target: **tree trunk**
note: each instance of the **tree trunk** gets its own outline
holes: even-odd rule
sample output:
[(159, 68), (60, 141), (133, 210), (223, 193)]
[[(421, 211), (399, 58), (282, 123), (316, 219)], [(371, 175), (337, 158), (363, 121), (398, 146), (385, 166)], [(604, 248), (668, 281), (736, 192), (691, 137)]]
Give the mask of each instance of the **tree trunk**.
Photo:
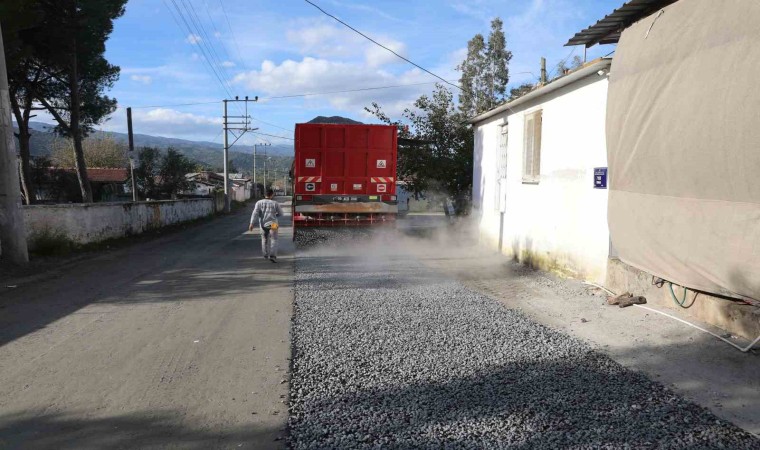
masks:
[(20, 176), (22, 189), (26, 200), (27, 205), (35, 202), (36, 198), (35, 190), (32, 182), (30, 160), (30, 136), (27, 125), (25, 124), (18, 123), (19, 131), (18, 135), (20, 159)]
[(77, 65), (76, 41), (75, 43), (75, 49), (73, 53), (69, 77), (70, 99), (70, 131), (74, 146), (76, 170), (82, 196), (83, 202), (88, 203), (93, 203), (93, 198), (92, 191), (87, 172), (82, 143), (82, 135), (79, 122), (80, 118), (80, 101)]
[(30, 158), (30, 135), (28, 126), (31, 104), (31, 98), (26, 102), (23, 114), (21, 108), (17, 100), (15, 91), (11, 90), (10, 97), (11, 108), (15, 117), (19, 131), (18, 135), (20, 162), (19, 172), (21, 185), (24, 198), (27, 205), (33, 203), (35, 199), (35, 192), (31, 181)]

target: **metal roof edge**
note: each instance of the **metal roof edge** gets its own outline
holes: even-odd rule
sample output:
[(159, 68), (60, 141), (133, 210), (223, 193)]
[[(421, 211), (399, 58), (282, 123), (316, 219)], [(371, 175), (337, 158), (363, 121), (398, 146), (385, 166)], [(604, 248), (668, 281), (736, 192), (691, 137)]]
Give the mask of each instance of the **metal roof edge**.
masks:
[(502, 112), (509, 110), (534, 99), (538, 98), (586, 77), (611, 66), (612, 58), (601, 58), (568, 74), (534, 90), (514, 100), (467, 120), (467, 124), (473, 124), (481, 122)]

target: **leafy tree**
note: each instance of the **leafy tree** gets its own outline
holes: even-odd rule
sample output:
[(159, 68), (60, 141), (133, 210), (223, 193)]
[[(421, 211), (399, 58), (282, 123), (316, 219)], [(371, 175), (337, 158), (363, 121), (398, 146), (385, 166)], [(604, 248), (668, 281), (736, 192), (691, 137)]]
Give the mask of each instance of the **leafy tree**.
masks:
[[(112, 137), (108, 135), (93, 137), (89, 137), (83, 141), (83, 147), (85, 162), (87, 167), (110, 168), (123, 168), (128, 166), (127, 149), (126, 145), (118, 142)], [(57, 166), (61, 167), (70, 168), (75, 167), (75, 154), (72, 139), (58, 138), (52, 143), (52, 160)]]
[(535, 89), (535, 85), (531, 83), (524, 83), (519, 86), (511, 89), (509, 94), (508, 101), (514, 100), (530, 92)]
[(58, 133), (73, 140), (76, 170), (83, 199), (87, 202), (92, 202), (92, 192), (87, 174), (82, 140), (91, 132), (94, 126), (115, 110), (116, 101), (103, 94), (118, 79), (120, 68), (110, 64), (104, 59), (105, 43), (113, 28), (113, 21), (124, 13), (124, 6), (127, 0), (33, 0), (38, 12), (42, 14), (42, 22), (32, 37), (35, 57), (41, 69), (52, 78), (43, 92), (37, 94), (37, 99), (56, 120)]
[(43, 109), (33, 104), (37, 93), (44, 89), (43, 86), (49, 81), (49, 77), (40, 68), (34, 59), (34, 49), (29, 39), (41, 22), (41, 16), (36, 9), (34, 3), (27, 0), (3, 0), (0, 4), (0, 17), (12, 17), (13, 20), (3, 21), (2, 33), (4, 42), (11, 108), (19, 130), (16, 134), (19, 143), (20, 169), (20, 178), (23, 196), (27, 204), (33, 203), (36, 197), (32, 173), (32, 167), (30, 159), (30, 140), (32, 135), (28, 123), (33, 116), (33, 111)]
[(455, 199), (458, 213), (463, 214), (467, 212), (468, 198), (472, 185), (472, 171), (473, 131), (465, 122), (467, 117), (463, 111), (457, 109), (452, 92), (438, 84), (431, 96), (424, 95), (415, 100), (414, 109), (405, 109), (402, 120), (391, 120), (377, 103), (373, 103), (371, 108), (364, 108), (384, 123), (398, 126), (401, 131), (400, 136), (417, 140), (419, 144), (399, 149), (398, 178), (408, 181), (408, 190), (415, 195), (426, 193), (439, 189)]
[(181, 192), (189, 189), (192, 183), (186, 179), (186, 174), (194, 171), (194, 163), (177, 150), (172, 148), (168, 148), (166, 153), (161, 160), (161, 164), (159, 170), (160, 190), (165, 198), (172, 198)]
[(498, 17), (491, 21), (491, 29), (487, 42), (481, 34), (475, 35), (468, 43), (468, 53), (466, 58), (457, 68), (462, 74), (460, 78), (459, 108), (467, 117), (471, 117), (494, 107), (505, 100), (506, 89), (509, 79), (508, 66), (513, 54), (507, 49), (505, 36), (503, 30), (503, 22)]
[(556, 77), (559, 77), (563, 75), (567, 72), (578, 68), (583, 65), (583, 61), (581, 57), (576, 54), (571, 61), (563, 60), (558, 63), (556, 67)]
[(160, 173), (160, 167), (161, 155), (159, 149), (151, 147), (144, 147), (138, 151), (137, 165), (134, 170), (135, 183), (137, 191), (140, 197), (145, 198), (157, 198), (161, 195), (157, 180)]
[(164, 155), (158, 148), (144, 147), (138, 153), (137, 166), (134, 171), (138, 193), (141, 197), (154, 199), (175, 197), (179, 193), (190, 188), (193, 183), (186, 179), (186, 174), (194, 171), (196, 165), (176, 149), (169, 147)]

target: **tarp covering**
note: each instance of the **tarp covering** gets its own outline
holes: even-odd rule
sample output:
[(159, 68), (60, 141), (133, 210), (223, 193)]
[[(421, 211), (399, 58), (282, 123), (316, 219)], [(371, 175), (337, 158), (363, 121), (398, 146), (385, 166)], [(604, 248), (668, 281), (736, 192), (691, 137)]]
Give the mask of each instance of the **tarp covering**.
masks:
[(727, 295), (760, 299), (760, 0), (681, 0), (635, 24), (623, 32), (612, 63), (608, 95), (607, 136), (610, 191), (608, 219), (613, 246), (622, 261), (649, 273), (689, 288)]

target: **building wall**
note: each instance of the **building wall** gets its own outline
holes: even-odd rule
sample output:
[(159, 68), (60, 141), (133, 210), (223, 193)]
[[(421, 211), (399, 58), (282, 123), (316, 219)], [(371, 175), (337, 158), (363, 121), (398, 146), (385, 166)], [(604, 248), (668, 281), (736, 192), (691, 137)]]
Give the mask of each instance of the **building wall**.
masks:
[[(607, 224), (607, 190), (593, 188), (593, 168), (606, 166), (605, 126), (607, 79), (594, 74), (501, 114), (475, 124), (475, 144), (473, 198), (478, 218), (481, 244), (494, 250), (498, 249), (500, 229), (497, 170), (501, 124), (508, 120), (507, 170), (502, 252), (537, 267), (604, 283), (609, 251), (609, 234)], [(523, 159), (524, 116), (539, 109), (543, 113), (540, 180), (539, 184), (526, 184), (522, 182)]]
[(192, 220), (214, 214), (214, 198), (194, 199), (129, 203), (107, 203), (40, 205), (23, 206), (28, 239), (32, 241), (35, 234), (50, 231), (63, 234), (76, 243), (82, 244), (139, 234), (145, 231)]

